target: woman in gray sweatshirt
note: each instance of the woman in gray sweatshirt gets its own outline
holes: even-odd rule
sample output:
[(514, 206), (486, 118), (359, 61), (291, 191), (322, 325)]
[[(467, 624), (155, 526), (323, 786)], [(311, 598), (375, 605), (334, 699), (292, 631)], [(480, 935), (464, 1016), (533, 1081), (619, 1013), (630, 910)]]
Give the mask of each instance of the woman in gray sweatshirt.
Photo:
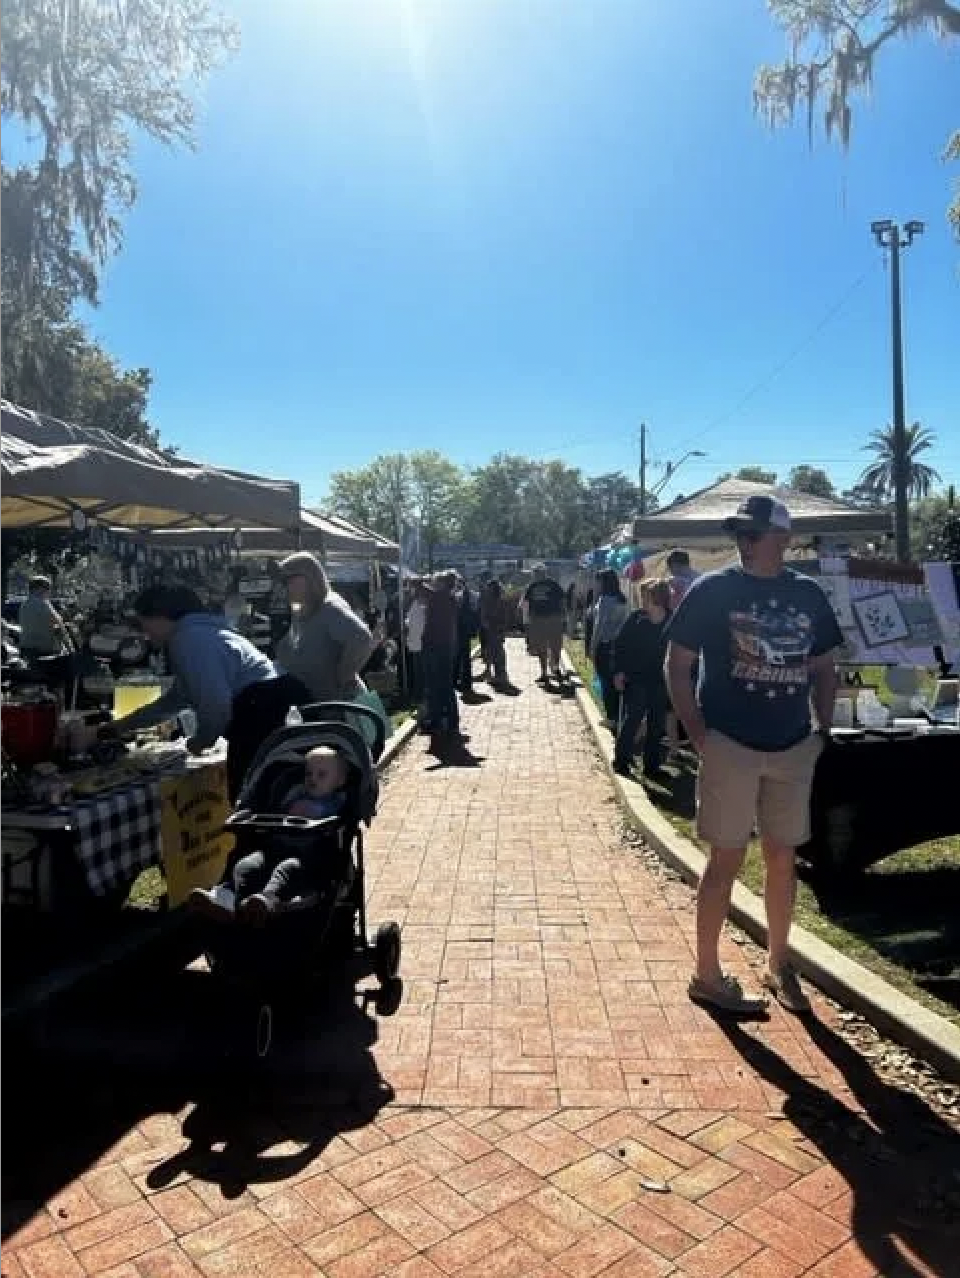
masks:
[(370, 631), (340, 595), (330, 589), (326, 573), (318, 558), (309, 552), (298, 552), (281, 561), (280, 568), (295, 612), (290, 629), (277, 645), (276, 658), (280, 667), (306, 685), (314, 701), (352, 701), (366, 688), (359, 676), (376, 646)]

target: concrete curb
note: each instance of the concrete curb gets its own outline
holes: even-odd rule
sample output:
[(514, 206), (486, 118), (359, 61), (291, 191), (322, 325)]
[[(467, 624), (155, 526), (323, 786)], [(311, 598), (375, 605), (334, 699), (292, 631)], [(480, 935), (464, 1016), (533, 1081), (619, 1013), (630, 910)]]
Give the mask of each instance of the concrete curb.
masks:
[[(791, 931), (791, 949), (797, 969), (827, 995), (864, 1016), (882, 1032), (915, 1052), (952, 1082), (960, 1082), (960, 1029), (926, 1008), (795, 923)], [(690, 840), (681, 836), (648, 798), (641, 784), (613, 773), (609, 734), (601, 725), (601, 714), (586, 686), (576, 689), (577, 702), (621, 801), (651, 847), (689, 883), (698, 884), (707, 858)], [(730, 913), (730, 919), (757, 942), (766, 945), (767, 932), (762, 901), (741, 883), (735, 884)], [(564, 655), (567, 670), (574, 671), (568, 657)]]
[(402, 750), (416, 734), (417, 728), (417, 721), (415, 713), (397, 729), (387, 741), (383, 753), (377, 762), (376, 767), (378, 772), (383, 772), (398, 756)]

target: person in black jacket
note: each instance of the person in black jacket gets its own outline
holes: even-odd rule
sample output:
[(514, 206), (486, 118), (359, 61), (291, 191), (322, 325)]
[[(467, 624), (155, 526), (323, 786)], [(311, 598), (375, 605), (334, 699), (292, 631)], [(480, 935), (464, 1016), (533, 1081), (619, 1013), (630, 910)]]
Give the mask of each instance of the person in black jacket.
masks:
[(669, 614), (670, 586), (665, 580), (649, 579), (641, 584), (641, 608), (630, 615), (615, 640), (613, 658), (614, 686), (622, 694), (623, 714), (617, 735), (614, 758), (614, 770), (623, 776), (631, 774), (637, 735), (645, 719), (646, 725), (643, 753), (644, 772), (648, 777), (660, 774), (662, 761), (662, 743), (668, 699), (663, 671), (666, 646), (666, 624)]

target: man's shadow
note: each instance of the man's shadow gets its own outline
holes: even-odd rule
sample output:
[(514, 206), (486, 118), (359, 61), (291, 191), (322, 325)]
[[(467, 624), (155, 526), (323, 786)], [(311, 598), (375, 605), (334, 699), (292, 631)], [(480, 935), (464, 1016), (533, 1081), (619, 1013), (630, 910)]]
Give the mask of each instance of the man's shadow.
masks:
[(782, 1112), (848, 1183), (852, 1195), (851, 1226), (858, 1245), (880, 1274), (916, 1278), (931, 1272), (945, 1275), (960, 1271), (960, 1231), (955, 1210), (950, 1220), (945, 1207), (935, 1208), (942, 1195), (956, 1195), (956, 1171), (960, 1164), (960, 1135), (917, 1096), (885, 1083), (855, 1049), (811, 1013), (801, 1019), (812, 1041), (843, 1076), (864, 1113), (854, 1112), (819, 1084), (801, 1075), (774, 1051), (738, 1023), (716, 1014), (717, 1025), (757, 1073), (786, 1094)]
[(150, 1189), (165, 1188), (184, 1176), (218, 1185), (225, 1198), (239, 1197), (250, 1184), (272, 1184), (305, 1171), (339, 1133), (365, 1127), (394, 1096), (394, 1090), (380, 1074), (370, 1050), (377, 1037), (377, 1024), (369, 1009), (377, 996), (372, 992), (356, 996), (351, 982), (345, 980), (328, 987), (318, 1006), (308, 1010), (286, 1007), (286, 1030), (267, 1059), (258, 1063), (247, 1054), (222, 1059), (221, 1073), (200, 1092), (181, 1129), (189, 1145), (151, 1170), (146, 1179)]

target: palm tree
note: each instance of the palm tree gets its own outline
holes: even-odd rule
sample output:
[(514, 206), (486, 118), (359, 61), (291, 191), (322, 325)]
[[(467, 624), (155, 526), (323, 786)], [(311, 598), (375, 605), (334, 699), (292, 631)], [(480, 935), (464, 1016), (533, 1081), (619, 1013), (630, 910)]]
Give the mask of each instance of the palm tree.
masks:
[[(882, 429), (873, 431), (864, 449), (874, 454), (875, 460), (860, 475), (858, 485), (876, 493), (878, 497), (889, 497), (894, 493), (897, 453), (895, 429), (890, 424)], [(927, 496), (934, 482), (940, 479), (939, 473), (932, 467), (918, 460), (919, 456), (933, 446), (935, 435), (915, 422), (905, 430), (905, 453), (908, 497), (918, 500)]]

